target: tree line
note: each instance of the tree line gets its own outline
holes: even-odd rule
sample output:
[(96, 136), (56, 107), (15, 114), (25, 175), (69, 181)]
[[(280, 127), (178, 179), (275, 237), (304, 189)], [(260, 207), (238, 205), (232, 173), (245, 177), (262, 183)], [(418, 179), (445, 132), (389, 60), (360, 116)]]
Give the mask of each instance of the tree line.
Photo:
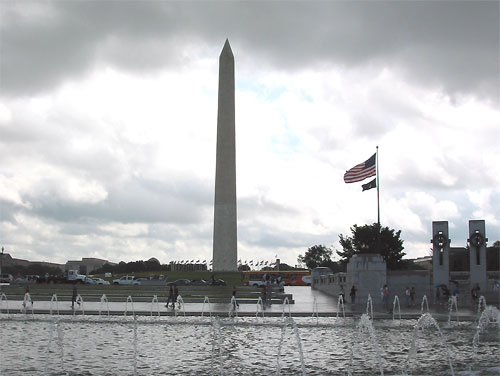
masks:
[[(410, 260), (402, 259), (405, 255), (404, 248), (404, 242), (401, 238), (401, 230), (397, 231), (388, 227), (382, 227), (377, 223), (360, 226), (354, 225), (350, 228), (351, 234), (346, 236), (339, 234), (339, 242), (342, 248), (341, 250), (336, 250), (336, 254), (340, 257), (340, 261), (332, 261), (333, 250), (323, 245), (315, 245), (309, 248), (304, 255), (298, 255), (298, 263), (304, 264), (310, 269), (317, 267), (329, 267), (334, 273), (346, 271), (347, 264), (352, 256), (361, 253), (365, 253), (372, 254), (377, 253), (381, 255), (387, 264), (388, 270), (412, 270), (425, 269)], [(499, 270), (500, 248), (500, 241), (495, 241), (492, 247), (488, 247), (486, 260), (487, 264), (487, 270)], [(468, 270), (468, 253), (450, 254), (450, 271)]]

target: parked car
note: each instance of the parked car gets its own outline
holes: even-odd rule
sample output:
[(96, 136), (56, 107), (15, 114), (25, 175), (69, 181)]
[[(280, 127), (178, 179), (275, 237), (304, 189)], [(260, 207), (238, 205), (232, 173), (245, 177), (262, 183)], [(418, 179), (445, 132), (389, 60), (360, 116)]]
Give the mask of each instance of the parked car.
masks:
[(95, 284), (100, 285), (110, 285), (110, 282), (105, 280), (101, 278), (94, 278)]
[(174, 284), (178, 286), (183, 286), (190, 285), (191, 281), (192, 280), (186, 279), (180, 279), (172, 282), (168, 282), (167, 285), (174, 285)]
[(149, 280), (148, 278), (136, 278), (138, 279), (134, 279), (132, 283), (134, 285), (139, 285), (143, 282)]
[(86, 284), (95, 284), (95, 282), (92, 278), (85, 276), (84, 280), (83, 278), (83, 283)]
[(121, 278), (113, 280), (113, 284), (116, 285), (132, 285), (135, 278), (134, 276), (122, 276)]
[(0, 275), (0, 283), (11, 283), (13, 280), (13, 276), (10, 274), (2, 274), (4, 275)]
[(197, 286), (205, 286), (209, 284), (204, 280), (202, 279), (198, 280), (192, 280), (190, 283), (190, 285)]
[(225, 286), (227, 285), (225, 281), (221, 279), (216, 279), (211, 282), (211, 285), (220, 286)]

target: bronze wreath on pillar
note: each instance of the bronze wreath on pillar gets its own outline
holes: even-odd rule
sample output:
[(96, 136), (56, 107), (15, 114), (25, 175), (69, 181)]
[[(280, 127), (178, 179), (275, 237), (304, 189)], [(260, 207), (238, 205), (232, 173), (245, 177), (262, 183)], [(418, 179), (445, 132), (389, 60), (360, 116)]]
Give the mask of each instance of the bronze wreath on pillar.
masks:
[(436, 233), (433, 239), (433, 244), (437, 246), (439, 248), (444, 248), (446, 244), (447, 239), (446, 235), (444, 235), (441, 231), (437, 233)]
[(471, 236), (468, 240), (472, 246), (473, 246), (477, 249), (478, 249), (483, 245), (485, 240), (483, 236), (480, 232), (476, 230)]

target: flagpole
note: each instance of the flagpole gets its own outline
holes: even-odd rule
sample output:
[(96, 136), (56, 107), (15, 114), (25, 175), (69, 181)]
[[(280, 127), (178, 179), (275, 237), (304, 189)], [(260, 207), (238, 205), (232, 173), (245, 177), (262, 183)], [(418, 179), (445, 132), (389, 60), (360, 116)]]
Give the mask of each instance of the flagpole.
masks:
[(377, 204), (378, 220), (378, 224), (380, 228), (380, 211), (379, 192), (380, 183), (379, 178), (379, 171), (378, 152), (378, 146), (376, 146), (376, 178), (377, 198)]
[(379, 255), (380, 253), (380, 232), (381, 228), (380, 223), (380, 211), (379, 192), (379, 188), (380, 184), (379, 177), (378, 154), (378, 144), (376, 147), (376, 178), (377, 198), (377, 222), (378, 224), (377, 229), (376, 250)]

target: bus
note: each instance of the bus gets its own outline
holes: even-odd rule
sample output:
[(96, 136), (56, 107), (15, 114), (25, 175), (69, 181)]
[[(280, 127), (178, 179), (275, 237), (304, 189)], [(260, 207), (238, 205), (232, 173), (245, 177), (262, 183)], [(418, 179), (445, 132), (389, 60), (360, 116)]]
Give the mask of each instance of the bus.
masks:
[(270, 276), (271, 283), (275, 284), (281, 279), (282, 284), (285, 286), (311, 286), (311, 276), (309, 270), (295, 270), (291, 271), (243, 271), (243, 284), (249, 286), (265, 286), (266, 282), (265, 277)]

